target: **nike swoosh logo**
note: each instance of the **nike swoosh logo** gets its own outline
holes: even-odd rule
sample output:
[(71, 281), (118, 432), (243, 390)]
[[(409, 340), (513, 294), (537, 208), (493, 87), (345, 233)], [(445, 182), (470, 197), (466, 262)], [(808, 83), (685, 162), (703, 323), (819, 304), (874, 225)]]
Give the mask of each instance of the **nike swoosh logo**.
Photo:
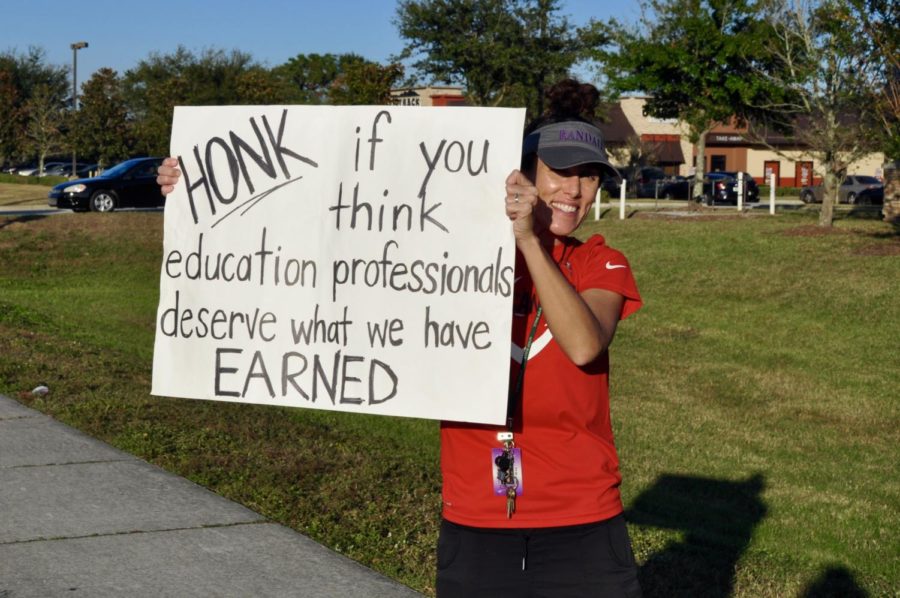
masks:
[[(553, 336), (548, 327), (542, 334), (536, 337), (533, 341), (528, 358), (529, 361), (535, 357), (548, 345), (553, 338)], [(521, 365), (524, 354), (524, 349), (513, 342), (511, 345), (511, 358)]]
[(624, 265), (617, 265), (610, 263), (612, 262), (607, 261), (605, 265), (606, 269), (610, 270), (622, 268), (626, 268), (628, 266)]

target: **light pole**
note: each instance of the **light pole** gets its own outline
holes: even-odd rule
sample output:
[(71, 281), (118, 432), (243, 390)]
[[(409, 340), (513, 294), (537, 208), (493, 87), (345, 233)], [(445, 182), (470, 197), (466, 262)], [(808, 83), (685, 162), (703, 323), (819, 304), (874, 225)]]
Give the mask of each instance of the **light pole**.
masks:
[[(78, 108), (77, 101), (77, 51), (88, 47), (88, 43), (84, 41), (80, 41), (71, 44), (70, 46), (73, 51), (73, 112), (77, 112)], [(76, 176), (76, 145), (73, 139), (72, 156), (72, 176)], [(73, 127), (74, 125), (74, 118), (73, 120)]]

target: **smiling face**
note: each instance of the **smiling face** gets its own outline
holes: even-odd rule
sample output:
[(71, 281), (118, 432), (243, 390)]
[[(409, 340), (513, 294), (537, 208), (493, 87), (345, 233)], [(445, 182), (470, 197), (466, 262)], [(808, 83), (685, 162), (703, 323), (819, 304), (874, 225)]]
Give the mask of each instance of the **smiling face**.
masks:
[(555, 236), (566, 236), (575, 231), (584, 219), (595, 200), (600, 181), (600, 168), (595, 164), (587, 164), (560, 170), (549, 167), (541, 160), (537, 158), (533, 172), (533, 180), (538, 193), (539, 201), (535, 211), (535, 219), (539, 229), (550, 233)]

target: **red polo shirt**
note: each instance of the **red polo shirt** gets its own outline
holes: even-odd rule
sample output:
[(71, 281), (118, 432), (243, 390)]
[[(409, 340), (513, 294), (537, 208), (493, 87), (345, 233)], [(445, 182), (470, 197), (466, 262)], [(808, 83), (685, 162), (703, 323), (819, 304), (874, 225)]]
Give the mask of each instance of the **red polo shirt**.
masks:
[[(609, 363), (607, 351), (583, 368), (572, 363), (558, 345), (541, 317), (526, 368), (522, 399), (516, 418), (515, 443), (522, 452), (522, 494), (516, 499), (516, 512), (510, 520), (506, 515), (506, 497), (494, 495), (491, 449), (501, 447), (496, 437), (500, 427), (452, 422), (442, 423), (441, 465), (443, 477), (443, 518), (462, 525), (493, 528), (520, 528), (564, 526), (602, 521), (623, 512), (618, 487), (621, 481), (611, 425), (608, 388)], [(621, 253), (607, 246), (599, 234), (582, 243), (568, 237), (554, 247), (553, 256), (563, 274), (579, 293), (592, 288), (614, 291), (625, 297), (620, 320), (635, 312), (642, 304), (629, 264)], [(521, 353), (537, 311), (534, 289), (521, 255), (517, 253), (510, 379), (513, 388), (520, 365)]]

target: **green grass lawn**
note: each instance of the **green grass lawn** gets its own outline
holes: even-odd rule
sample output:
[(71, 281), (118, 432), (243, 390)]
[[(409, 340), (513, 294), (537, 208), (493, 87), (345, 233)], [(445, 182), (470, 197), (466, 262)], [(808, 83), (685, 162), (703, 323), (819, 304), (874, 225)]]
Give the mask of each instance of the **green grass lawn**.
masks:
[[(896, 596), (900, 585), (900, 479), (898, 463), (900, 441), (900, 236), (886, 224), (841, 214), (832, 233), (822, 234), (809, 214), (674, 218), (639, 216), (621, 221), (606, 217), (583, 232), (601, 232), (630, 258), (646, 303), (644, 309), (621, 325), (612, 352), (613, 417), (624, 473), (623, 493), (646, 596)], [(0, 391), (141, 457), (211, 488), (426, 593), (433, 593), (434, 550), (440, 513), (437, 422), (150, 397), (149, 388), (162, 236), (162, 215), (155, 212), (0, 219)], [(51, 394), (37, 399), (27, 392), (44, 382)]]
[[(13, 207), (39, 204), (45, 206), (47, 205), (47, 196), (50, 189), (50, 185), (38, 184), (40, 183), (29, 184), (5, 182), (0, 178), (0, 206), (5, 207)], [(9, 177), (16, 175), (5, 175)]]

